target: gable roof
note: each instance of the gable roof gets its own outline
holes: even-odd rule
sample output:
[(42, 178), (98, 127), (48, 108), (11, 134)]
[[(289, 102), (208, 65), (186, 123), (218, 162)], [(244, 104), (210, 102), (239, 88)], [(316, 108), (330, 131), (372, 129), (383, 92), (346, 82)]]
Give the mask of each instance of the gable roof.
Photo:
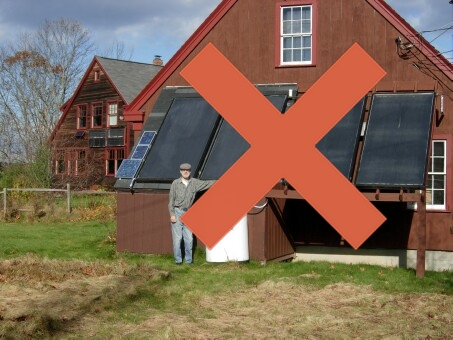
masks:
[[(125, 117), (127, 117), (128, 113), (133, 114), (139, 112), (141, 108), (146, 102), (162, 85), (207, 35), (230, 9), (235, 5), (238, 0), (223, 0), (201, 25), (182, 46), (168, 62), (162, 71), (148, 83), (148, 84), (125, 109)], [(415, 44), (426, 57), (432, 62), (451, 80), (453, 80), (453, 64), (451, 63), (392, 8), (383, 0), (363, 0), (366, 1), (401, 33), (406, 39)]]
[(88, 67), (77, 88), (72, 96), (59, 108), (63, 112), (52, 133), (50, 139), (52, 141), (71, 108), (81, 89), (85, 83), (90, 73), (96, 64), (98, 64), (113, 87), (120, 96), (126, 105), (132, 101), (137, 95), (164, 66), (149, 64), (95, 56)]
[(95, 58), (111, 82), (123, 99), (126, 104), (131, 102), (137, 95), (162, 68), (162, 66), (151, 64), (141, 63), (107, 58), (96, 56)]

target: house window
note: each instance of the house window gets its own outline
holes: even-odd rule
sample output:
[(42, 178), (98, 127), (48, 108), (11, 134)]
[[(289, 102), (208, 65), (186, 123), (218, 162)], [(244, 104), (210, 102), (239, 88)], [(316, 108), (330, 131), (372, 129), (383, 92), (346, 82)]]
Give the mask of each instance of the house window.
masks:
[(77, 106), (77, 129), (86, 129), (87, 127), (87, 105), (83, 104)]
[(438, 210), (446, 210), (446, 201), (447, 157), (447, 140), (433, 140), (431, 149), (430, 166), (428, 172), (428, 179), (426, 191), (426, 201), (427, 209)]
[(93, 103), (92, 106), (92, 127), (95, 128), (101, 128), (103, 124), (103, 104), (101, 103)]
[(99, 70), (95, 70), (94, 73), (94, 81), (96, 82), (100, 81), (100, 72)]
[(106, 134), (105, 130), (90, 130), (89, 133), (88, 137), (89, 147), (105, 147), (106, 145)]
[(85, 149), (66, 149), (58, 150), (56, 154), (55, 167), (55, 174), (76, 175), (80, 175), (85, 173), (86, 167), (86, 163), (87, 153)]
[(125, 144), (125, 129), (123, 128), (117, 128), (115, 129), (111, 129), (107, 130), (107, 133), (106, 146), (110, 147), (117, 146), (124, 146)]
[(124, 158), (125, 152), (125, 148), (120, 148), (122, 149), (107, 149), (106, 152), (106, 176), (115, 176), (116, 173)]
[(66, 167), (65, 160), (65, 151), (63, 150), (59, 150), (56, 152), (55, 169), (55, 173), (58, 174), (64, 174), (65, 172)]
[(315, 64), (315, 29), (316, 0), (306, 1), (308, 0), (301, 0), (297, 1), (293, 1), (278, 3), (279, 27), (278, 41), (277, 46), (279, 46), (277, 66), (290, 66), (311, 65)]
[(84, 174), (86, 170), (86, 161), (87, 155), (86, 151), (82, 149), (83, 150), (74, 150), (74, 172), (75, 176)]
[(118, 104), (116, 103), (108, 103), (108, 126), (114, 126), (118, 125)]

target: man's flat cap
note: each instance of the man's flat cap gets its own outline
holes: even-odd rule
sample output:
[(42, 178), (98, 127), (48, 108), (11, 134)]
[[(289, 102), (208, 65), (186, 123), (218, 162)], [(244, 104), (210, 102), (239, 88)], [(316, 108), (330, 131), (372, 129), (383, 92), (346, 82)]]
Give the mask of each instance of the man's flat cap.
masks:
[(191, 165), (188, 163), (184, 163), (180, 165), (180, 170), (191, 170)]

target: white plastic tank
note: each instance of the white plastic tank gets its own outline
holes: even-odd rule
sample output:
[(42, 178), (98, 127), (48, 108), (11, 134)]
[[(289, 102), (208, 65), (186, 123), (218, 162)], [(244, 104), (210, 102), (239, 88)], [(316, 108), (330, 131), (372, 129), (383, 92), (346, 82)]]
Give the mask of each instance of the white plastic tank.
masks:
[(236, 262), (245, 262), (249, 260), (248, 235), (247, 214), (211, 249), (206, 248), (206, 262), (220, 263), (233, 261)]

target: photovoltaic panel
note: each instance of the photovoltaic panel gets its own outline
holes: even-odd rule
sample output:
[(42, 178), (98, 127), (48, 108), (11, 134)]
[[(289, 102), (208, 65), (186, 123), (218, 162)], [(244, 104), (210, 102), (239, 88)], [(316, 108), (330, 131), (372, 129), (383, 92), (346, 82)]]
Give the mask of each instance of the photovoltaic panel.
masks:
[(134, 150), (132, 154), (131, 159), (124, 159), (121, 164), (116, 173), (115, 178), (134, 178), (147, 151), (156, 135), (156, 131), (144, 131), (141, 136), (137, 145)]
[(317, 143), (316, 147), (345, 177), (351, 180), (353, 172), (359, 138), (362, 125), (365, 101), (365, 97), (364, 97)]
[(119, 167), (115, 176), (117, 178), (134, 178), (135, 175), (140, 165), (142, 160), (140, 159), (124, 159), (121, 163), (120, 167)]
[(138, 143), (138, 145), (144, 145), (149, 146), (152, 142), (156, 134), (156, 131), (144, 131)]
[[(221, 125), (213, 143), (212, 147), (208, 156), (200, 177), (202, 179), (218, 179), (238, 160), (250, 146), (248, 142), (226, 121), (222, 119)], [(269, 95), (265, 97), (281, 112), (284, 110), (287, 96), (285, 95)]]
[(393, 93), (389, 94), (375, 94), (372, 101), (366, 133), (356, 181), (356, 185), (360, 187), (381, 188), (411, 188), (415, 189), (424, 187), (430, 139), (434, 99), (434, 93)]
[(131, 157), (131, 159), (143, 159), (144, 155), (145, 155), (148, 148), (148, 146), (144, 145), (137, 145), (137, 146), (134, 151)]
[(204, 99), (200, 98), (175, 98), (163, 121), (158, 134), (141, 167), (137, 176), (137, 181), (154, 182), (168, 182), (180, 176), (178, 167), (182, 163), (187, 162), (192, 164), (192, 172), (195, 174), (206, 152), (215, 127), (219, 119), (219, 115)]

